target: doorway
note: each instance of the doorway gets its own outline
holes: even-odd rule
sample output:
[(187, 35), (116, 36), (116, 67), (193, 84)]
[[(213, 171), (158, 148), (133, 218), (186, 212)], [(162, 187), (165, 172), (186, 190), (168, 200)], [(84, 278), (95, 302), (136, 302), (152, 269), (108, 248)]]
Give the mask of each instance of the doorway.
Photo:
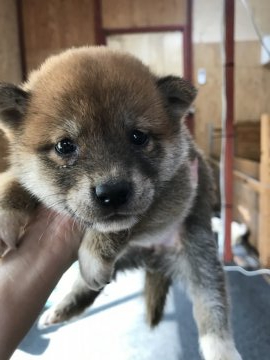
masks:
[(163, 32), (152, 32), (125, 34), (107, 35), (106, 40), (107, 46), (113, 49), (128, 52), (140, 59), (144, 64), (148, 65), (153, 72), (158, 76), (171, 75), (183, 76), (184, 72), (183, 59), (183, 35), (181, 31), (165, 31)]

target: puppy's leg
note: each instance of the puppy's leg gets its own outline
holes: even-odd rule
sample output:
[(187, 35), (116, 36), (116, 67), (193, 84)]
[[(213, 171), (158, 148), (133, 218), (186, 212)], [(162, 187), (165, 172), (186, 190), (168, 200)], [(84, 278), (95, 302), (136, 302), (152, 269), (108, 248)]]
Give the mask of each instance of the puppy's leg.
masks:
[(116, 259), (120, 256), (121, 252), (126, 246), (128, 239), (128, 231), (122, 231), (118, 233), (99, 233), (91, 230), (87, 230), (79, 250), (79, 263), (82, 276), (91, 289), (98, 291), (111, 281), (113, 275)]
[(151, 272), (147, 271), (145, 278), (145, 295), (146, 309), (147, 321), (150, 327), (153, 328), (158, 325), (162, 318), (167, 295), (171, 284), (171, 279), (163, 274), (158, 272)]
[[(39, 321), (39, 326), (42, 327), (50, 326), (56, 324), (67, 321), (79, 315), (87, 308), (92, 305), (101, 291), (95, 291), (90, 289), (79, 273), (78, 274), (77, 278), (73, 285), (71, 290), (60, 302), (43, 313)], [(148, 258), (152, 257), (153, 251), (149, 249), (137, 248), (132, 248), (120, 258), (116, 261), (113, 277), (115, 277), (117, 272), (141, 267), (145, 266)], [(155, 289), (152, 285), (154, 292), (150, 292), (150, 287), (147, 285), (147, 293), (149, 296), (153, 296)], [(154, 303), (150, 306), (156, 308)], [(155, 301), (154, 297), (152, 297), (153, 303)], [(161, 311), (160, 304), (159, 306), (159, 312)], [(155, 314), (154, 309), (151, 313)], [(158, 286), (157, 282), (154, 283)]]
[(186, 240), (184, 238), (184, 248), (180, 257), (179, 262), (181, 269), (181, 275), (187, 286), (193, 305), (194, 316), (198, 327), (200, 347), (203, 356), (205, 360), (241, 360), (241, 357), (237, 351), (233, 339), (230, 325), (229, 314), (229, 307), (226, 292), (224, 274), (220, 263), (217, 256), (217, 250), (211, 232), (207, 232), (202, 228), (194, 226), (192, 231), (188, 231)]
[[(162, 318), (167, 295), (172, 281), (170, 276), (166, 276), (166, 259), (164, 263), (164, 257), (166, 257), (166, 248), (158, 247), (159, 248), (151, 247), (151, 248), (135, 246), (128, 247), (125, 252), (117, 261), (115, 265), (116, 271), (124, 271), (129, 269), (134, 270), (134, 269), (143, 268), (146, 270), (144, 290), (146, 309), (146, 315), (147, 321), (150, 327), (153, 328), (158, 325)], [(170, 264), (171, 257), (169, 255), (168, 260), (168, 264)], [(163, 270), (165, 264), (165, 272)]]
[(8, 171), (0, 175), (0, 256), (2, 256), (11, 249), (15, 248), (25, 226), (28, 222), (37, 204), (37, 203), (21, 186), (14, 177), (11, 171)]
[(99, 291), (95, 291), (90, 289), (81, 277), (79, 273), (77, 278), (73, 285), (71, 290), (59, 303), (45, 311), (40, 318), (39, 323), (39, 327), (44, 327), (49, 326), (67, 321), (79, 315), (87, 308), (94, 303), (95, 300), (100, 293)]

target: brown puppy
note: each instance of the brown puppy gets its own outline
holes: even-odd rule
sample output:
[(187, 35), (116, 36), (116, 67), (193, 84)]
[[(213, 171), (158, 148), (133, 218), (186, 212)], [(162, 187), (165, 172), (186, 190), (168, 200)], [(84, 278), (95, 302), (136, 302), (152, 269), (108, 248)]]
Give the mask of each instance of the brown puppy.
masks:
[[(196, 91), (187, 81), (176, 77), (157, 78), (139, 61), (131, 56), (101, 48), (73, 49), (48, 59), (21, 88), (6, 84), (0, 86), (0, 124), (10, 140), (10, 169), (5, 175), (5, 181), (1, 186), (0, 235), (2, 246), (14, 247), (22, 227), (39, 202), (60, 212), (74, 217), (86, 228), (79, 252), (80, 269), (84, 280), (78, 279), (72, 292), (47, 316), (46, 323), (52, 323), (70, 318), (92, 303), (101, 289), (110, 281), (116, 271), (132, 267), (144, 266), (147, 270), (146, 283), (146, 294), (149, 322), (154, 327), (160, 320), (168, 289), (172, 279), (179, 278), (184, 281), (193, 301), (195, 318), (199, 329), (201, 351), (206, 360), (237, 360), (241, 359), (234, 345), (229, 324), (227, 300), (222, 269), (218, 260), (210, 225), (211, 209), (211, 179), (207, 165), (191, 139), (185, 125), (180, 121), (195, 97)], [(11, 192), (21, 200), (10, 202)]]

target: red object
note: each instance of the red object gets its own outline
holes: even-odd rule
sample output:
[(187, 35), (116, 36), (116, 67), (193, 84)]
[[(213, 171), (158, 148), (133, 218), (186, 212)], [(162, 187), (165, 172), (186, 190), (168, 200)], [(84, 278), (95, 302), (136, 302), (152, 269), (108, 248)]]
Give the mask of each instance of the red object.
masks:
[(26, 61), (25, 47), (24, 34), (23, 18), (22, 13), (22, 5), (20, 0), (17, 0), (16, 3), (17, 13), (18, 31), (18, 35), (20, 54), (20, 60), (22, 76), (22, 80), (25, 81), (26, 79), (27, 74)]
[(106, 43), (106, 36), (103, 28), (102, 17), (102, 5), (101, 0), (94, 0), (94, 16), (95, 36), (95, 43), (98, 45), (105, 45)]
[[(183, 36), (184, 66), (184, 77), (188, 80), (193, 83), (193, 56), (192, 33), (192, 26), (193, 26), (192, 22), (193, 0), (187, 0), (186, 25), (184, 28), (183, 32)], [(186, 124), (191, 134), (194, 135), (195, 121), (194, 115), (193, 114), (189, 114), (186, 119)]]
[(234, 130), (233, 124), (234, 122), (234, 24), (235, 2), (234, 0), (224, 0), (225, 36), (225, 62), (224, 66), (225, 82), (225, 93), (226, 105), (224, 110), (225, 122), (225, 145), (224, 150), (225, 154), (224, 163), (224, 177), (223, 181), (224, 191), (224, 198), (223, 209), (225, 218), (224, 219), (224, 235), (225, 241), (224, 262), (231, 262), (233, 257), (231, 246), (231, 228), (233, 204), (233, 152)]

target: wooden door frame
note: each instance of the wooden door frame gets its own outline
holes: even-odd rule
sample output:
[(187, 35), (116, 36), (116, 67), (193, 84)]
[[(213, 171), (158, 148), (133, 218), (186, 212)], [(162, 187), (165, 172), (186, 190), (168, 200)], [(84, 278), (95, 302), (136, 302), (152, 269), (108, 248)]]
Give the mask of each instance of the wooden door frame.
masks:
[[(94, 0), (95, 31), (95, 41), (97, 45), (106, 45), (106, 37), (110, 35), (136, 34), (141, 33), (164, 32), (181, 31), (183, 38), (183, 74), (184, 78), (192, 82), (193, 82), (193, 59), (192, 36), (192, 18), (193, 0), (187, 0), (186, 13), (186, 24), (173, 25), (151, 26), (110, 28), (106, 28), (103, 26), (102, 11), (102, 0)], [(194, 133), (194, 115), (190, 114), (187, 118), (187, 124), (192, 134)]]
[(94, 0), (95, 22), (95, 39), (97, 45), (106, 45), (106, 37), (110, 35), (114, 35), (133, 34), (140, 33), (165, 32), (180, 31), (183, 36), (183, 65), (184, 69), (183, 73), (184, 77), (190, 81), (192, 81), (192, 70), (193, 66), (192, 61), (192, 21), (192, 0), (187, 0), (187, 12), (186, 16), (187, 22), (186, 24), (172, 25), (153, 26), (135, 27), (105, 28), (103, 25), (102, 12), (102, 0)]

